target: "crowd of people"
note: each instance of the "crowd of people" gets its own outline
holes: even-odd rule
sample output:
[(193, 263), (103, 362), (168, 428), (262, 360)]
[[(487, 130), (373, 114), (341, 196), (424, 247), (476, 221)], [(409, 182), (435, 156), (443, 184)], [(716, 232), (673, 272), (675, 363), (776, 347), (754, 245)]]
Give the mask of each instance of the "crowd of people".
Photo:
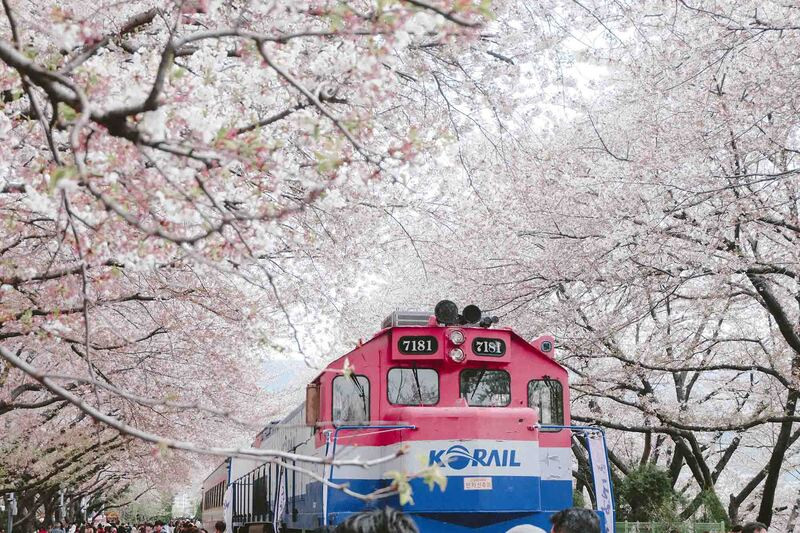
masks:
[[(209, 533), (200, 522), (190, 519), (180, 519), (167, 522), (159, 521), (136, 524), (66, 524), (59, 522), (49, 529), (42, 524), (36, 533)], [(354, 514), (341, 524), (327, 528), (326, 533), (419, 533), (417, 526), (410, 517), (392, 508), (382, 508)], [(581, 508), (571, 508), (552, 514), (550, 533), (601, 533), (601, 524), (598, 515), (593, 511)], [(758, 522), (752, 522), (731, 527), (731, 533), (768, 533), (766, 525)], [(511, 528), (507, 533), (538, 533), (542, 530), (533, 526), (522, 525)], [(225, 533), (226, 525), (222, 520), (215, 523), (214, 533)], [(5, 533), (1, 528), (0, 533)]]
[[(37, 528), (37, 533), (209, 533), (200, 522), (189, 519), (182, 519), (166, 522), (158, 520), (138, 523), (123, 523), (119, 524), (109, 523), (73, 523), (57, 522), (48, 529), (43, 523)], [(225, 533), (225, 522), (218, 522), (216, 533)], [(1, 528), (0, 533), (6, 533)]]

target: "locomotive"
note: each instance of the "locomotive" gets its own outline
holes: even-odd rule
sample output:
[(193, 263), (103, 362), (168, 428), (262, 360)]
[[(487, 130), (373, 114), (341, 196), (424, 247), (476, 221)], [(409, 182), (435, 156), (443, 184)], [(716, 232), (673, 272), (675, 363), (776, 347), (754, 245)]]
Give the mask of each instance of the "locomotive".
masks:
[[(572, 433), (580, 428), (570, 426), (568, 372), (554, 360), (554, 338), (546, 335), (529, 342), (509, 328), (495, 326), (496, 317), (484, 317), (476, 306), (467, 306), (460, 314), (454, 303), (445, 300), (437, 304), (434, 315), (424, 312), (394, 312), (371, 339), (331, 363), (307, 386), (306, 401), (279, 422), (271, 423), (256, 436), (253, 446), (328, 459), (320, 464), (296, 464), (306, 472), (285, 468), (275, 462), (260, 462), (242, 476), (230, 476), (233, 471), (241, 472), (248, 460), (230, 458), (204, 483), (203, 490), (218, 494), (226, 476), (232, 530), (238, 533), (269, 533), (281, 531), (321, 531), (366, 508), (390, 505), (412, 516), (421, 532), (465, 532), (496, 533), (550, 530), (549, 519), (552, 513), (572, 506)], [(401, 502), (399, 495), (367, 502), (320, 482), (320, 478), (365, 495), (391, 486), (393, 472), (413, 473), (435, 466), (446, 479), (444, 486), (429, 487), (422, 478), (410, 478), (411, 500)], [(610, 502), (610, 478), (604, 470), (605, 438), (586, 439), (596, 483), (602, 478), (603, 499), (598, 491), (597, 503)], [(600, 515), (608, 533), (613, 531), (613, 508), (601, 508)], [(209, 516), (215, 516), (224, 499), (219, 495), (208, 507)], [(335, 464), (349, 459), (374, 462), (373, 466)], [(583, 428), (593, 437), (597, 436), (592, 428)]]

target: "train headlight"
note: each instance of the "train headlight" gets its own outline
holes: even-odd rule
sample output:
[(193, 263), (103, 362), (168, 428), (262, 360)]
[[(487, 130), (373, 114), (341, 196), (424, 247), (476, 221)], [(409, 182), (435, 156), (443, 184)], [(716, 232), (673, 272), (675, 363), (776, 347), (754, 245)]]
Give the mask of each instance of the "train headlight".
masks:
[(465, 337), (464, 333), (460, 330), (454, 330), (449, 333), (449, 338), (452, 343), (457, 346), (463, 344)]
[(457, 363), (460, 363), (464, 361), (466, 356), (463, 350), (459, 348), (453, 348), (449, 353), (450, 359)]

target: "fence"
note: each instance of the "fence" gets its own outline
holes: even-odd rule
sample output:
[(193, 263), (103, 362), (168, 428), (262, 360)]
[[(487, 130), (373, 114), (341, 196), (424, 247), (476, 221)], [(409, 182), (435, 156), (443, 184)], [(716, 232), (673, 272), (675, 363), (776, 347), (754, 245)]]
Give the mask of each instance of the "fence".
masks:
[(726, 533), (725, 522), (711, 523), (695, 522), (667, 523), (635, 522), (616, 522), (616, 533), (720, 533)]

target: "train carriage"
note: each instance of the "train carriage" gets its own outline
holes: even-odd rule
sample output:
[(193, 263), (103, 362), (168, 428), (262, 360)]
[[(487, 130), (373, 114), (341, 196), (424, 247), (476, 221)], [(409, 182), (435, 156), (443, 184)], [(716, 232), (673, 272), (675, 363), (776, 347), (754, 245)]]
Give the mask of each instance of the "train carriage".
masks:
[(213, 533), (215, 522), (220, 521), (226, 521), (223, 506), (227, 487), (235, 480), (245, 475), (259, 465), (260, 461), (237, 458), (227, 458), (203, 481), (201, 490), (202, 494), (201, 503), (203, 528)]
[(255, 438), (257, 448), (279, 449), (322, 458), (371, 460), (398, 453), (398, 457), (370, 467), (301, 465), (318, 476), (366, 495), (391, 484), (391, 471), (413, 473), (435, 465), (448, 480), (444, 489), (430, 489), (421, 478), (410, 480), (414, 500), (401, 504), (398, 496), (367, 503), (324, 485), (313, 476), (264, 463), (233, 482), (233, 526), (248, 533), (272, 532), (275, 525), (290, 531), (313, 531), (339, 523), (365, 507), (391, 505), (411, 515), (423, 532), (506, 532), (516, 526), (548, 531), (551, 513), (572, 506), (572, 460), (567, 371), (553, 360), (553, 338), (544, 336), (529, 343), (508, 328), (496, 328), (471, 305), (460, 316), (449, 301), (438, 304), (435, 317), (425, 313), (394, 313), (372, 339), (333, 362), (308, 385), (306, 401), (279, 423), (269, 425)]

